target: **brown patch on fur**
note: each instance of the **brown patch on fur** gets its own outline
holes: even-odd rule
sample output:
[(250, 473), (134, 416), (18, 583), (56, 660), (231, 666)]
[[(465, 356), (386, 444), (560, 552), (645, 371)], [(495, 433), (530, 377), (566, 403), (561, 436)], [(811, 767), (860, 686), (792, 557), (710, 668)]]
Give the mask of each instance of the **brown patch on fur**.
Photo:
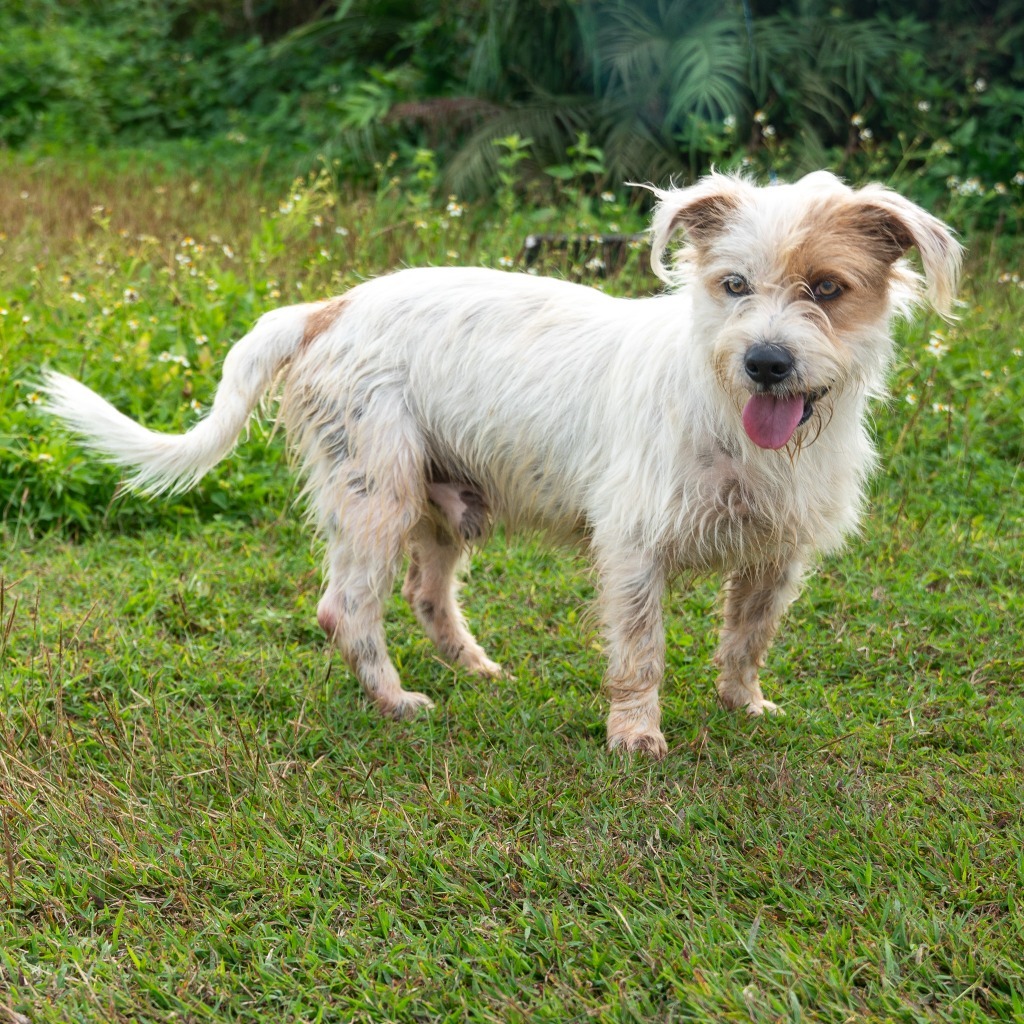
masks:
[(304, 333), (299, 345), (299, 351), (305, 350), (312, 341), (327, 331), (336, 322), (348, 300), (345, 296), (339, 296), (317, 304), (307, 318)]
[(460, 492), (460, 498), (466, 507), (459, 525), (459, 533), (464, 540), (471, 541), (477, 540), (484, 536), (487, 530), (489, 522), (489, 509), (483, 496), (476, 491), (464, 488)]
[(785, 256), (785, 282), (799, 287), (810, 303), (815, 286), (824, 280), (832, 280), (841, 287), (842, 293), (836, 298), (818, 301), (807, 311), (834, 338), (876, 321), (886, 306), (893, 264), (907, 249), (896, 238), (896, 228), (883, 228), (874, 208), (859, 202), (838, 203), (832, 199), (812, 209), (804, 221), (801, 240)]
[(720, 232), (740, 205), (740, 198), (727, 190), (702, 196), (680, 209), (673, 218), (670, 227), (670, 233), (683, 228), (689, 240), (695, 243), (707, 242)]

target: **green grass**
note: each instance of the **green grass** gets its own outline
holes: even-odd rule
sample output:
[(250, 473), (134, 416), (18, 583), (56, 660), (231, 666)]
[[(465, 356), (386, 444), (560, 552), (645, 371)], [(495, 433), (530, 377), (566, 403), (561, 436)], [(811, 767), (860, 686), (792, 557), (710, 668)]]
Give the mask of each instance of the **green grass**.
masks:
[[(12, 497), (4, 509), (0, 650), (0, 1021), (641, 1021), (985, 1021), (1024, 1018), (1024, 709), (1022, 459), (1021, 291), (987, 249), (973, 258), (959, 324), (920, 323), (904, 332), (892, 400), (874, 413), (882, 460), (861, 536), (822, 566), (788, 616), (764, 672), (766, 693), (786, 706), (786, 718), (759, 721), (724, 712), (715, 704), (711, 664), (718, 607), (713, 580), (675, 588), (668, 599), (669, 674), (663, 726), (671, 749), (665, 762), (628, 761), (603, 751), (602, 648), (587, 615), (592, 586), (580, 560), (499, 537), (474, 558), (464, 600), (478, 637), (516, 679), (483, 685), (441, 664), (399, 598), (387, 623), (392, 652), (407, 681), (439, 701), (432, 717), (397, 725), (371, 713), (315, 624), (320, 558), (300, 524), (282, 451), (259, 431), (188, 501), (110, 504), (117, 474), (90, 466), (29, 402), (32, 372), (42, 361), (78, 373), (151, 423), (180, 429), (207, 398), (224, 348), (264, 308), (406, 262), (496, 262), (514, 251), (516, 225), (497, 226), (472, 210), (456, 225), (423, 206), (403, 207), (390, 192), (333, 206), (315, 189), (297, 226), (286, 232), (276, 199), (256, 198), (218, 230), (215, 202), (197, 238), (196, 277), (174, 260), (188, 189), (171, 179), (146, 188), (182, 189), (154, 242), (121, 237), (116, 222), (55, 245), (0, 255), (4, 358), (0, 371), (0, 481)], [(653, 287), (633, 264), (612, 286), (626, 291)], [(208, 236), (214, 232), (237, 254), (229, 261)], [(926, 347), (938, 327), (949, 351)], [(39, 196), (40, 217), (60, 193)]]

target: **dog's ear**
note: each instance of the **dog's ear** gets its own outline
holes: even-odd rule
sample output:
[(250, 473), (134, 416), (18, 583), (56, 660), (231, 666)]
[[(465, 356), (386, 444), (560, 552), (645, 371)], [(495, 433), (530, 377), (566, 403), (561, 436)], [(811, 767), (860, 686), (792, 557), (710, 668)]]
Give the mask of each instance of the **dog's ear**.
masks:
[(872, 243), (888, 262), (895, 263), (912, 247), (918, 250), (925, 273), (926, 295), (937, 312), (946, 317), (951, 315), (962, 263), (964, 250), (947, 225), (901, 195), (881, 185), (868, 185), (854, 193), (860, 226), (866, 231)]
[(698, 246), (713, 239), (744, 202), (745, 193), (752, 187), (740, 178), (714, 173), (686, 188), (664, 190), (646, 185), (657, 199), (652, 218), (651, 235), (652, 244), (651, 265), (657, 276), (667, 283), (675, 283), (675, 277), (665, 262), (664, 255), (673, 236), (682, 230), (691, 242)]

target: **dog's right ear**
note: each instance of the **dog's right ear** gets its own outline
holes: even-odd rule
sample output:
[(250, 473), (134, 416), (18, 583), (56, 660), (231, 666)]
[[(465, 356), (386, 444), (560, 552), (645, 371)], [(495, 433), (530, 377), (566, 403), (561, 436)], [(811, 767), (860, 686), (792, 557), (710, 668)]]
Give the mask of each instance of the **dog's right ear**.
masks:
[(686, 188), (662, 190), (652, 186), (646, 186), (658, 199), (652, 216), (651, 237), (652, 242), (651, 265), (656, 275), (666, 283), (676, 283), (676, 276), (665, 262), (664, 255), (673, 236), (681, 230), (696, 247), (710, 241), (742, 204), (749, 185), (740, 178), (714, 173)]

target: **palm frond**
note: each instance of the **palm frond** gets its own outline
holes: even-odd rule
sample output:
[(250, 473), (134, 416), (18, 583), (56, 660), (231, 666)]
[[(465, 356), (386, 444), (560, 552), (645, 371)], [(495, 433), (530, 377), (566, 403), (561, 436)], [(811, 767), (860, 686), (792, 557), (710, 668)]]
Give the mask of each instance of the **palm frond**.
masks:
[(499, 151), (495, 142), (512, 134), (531, 139), (531, 151), (534, 162), (541, 167), (563, 160), (566, 148), (600, 119), (599, 102), (588, 96), (539, 97), (532, 102), (497, 108), (463, 141), (454, 154), (446, 169), (446, 183), (452, 192), (466, 196), (475, 196), (489, 191), (497, 179)]
[(703, 26), (701, 31), (689, 34), (672, 47), (671, 56), (670, 99), (667, 112), (667, 120), (671, 125), (688, 116), (717, 120), (742, 108), (747, 92), (747, 59), (744, 45), (731, 21), (718, 20)]

